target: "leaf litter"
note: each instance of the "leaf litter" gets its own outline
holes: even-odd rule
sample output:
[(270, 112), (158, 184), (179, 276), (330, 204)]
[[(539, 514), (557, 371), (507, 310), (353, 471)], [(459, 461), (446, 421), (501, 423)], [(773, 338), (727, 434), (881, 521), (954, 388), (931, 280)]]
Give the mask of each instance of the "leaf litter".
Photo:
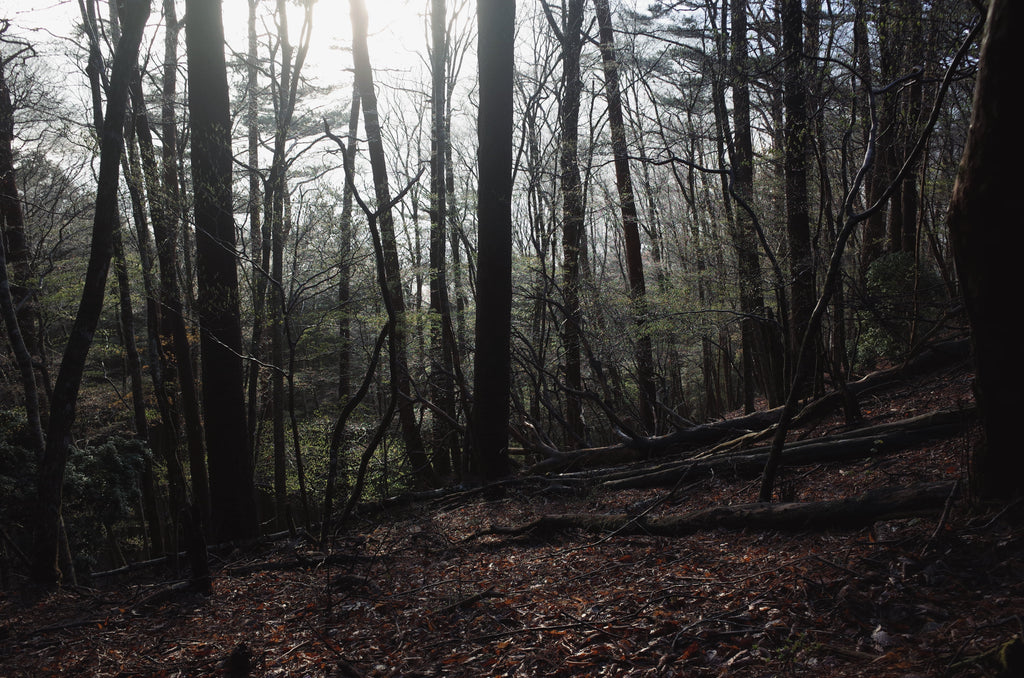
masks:
[[(213, 596), (150, 597), (169, 582), (143, 575), (42, 595), (18, 589), (0, 593), (0, 676), (11, 678), (70, 675), (109, 676), (837, 676), (868, 675), (886, 677), (997, 675), (991, 651), (1022, 634), (1024, 532), (998, 512), (980, 513), (958, 499), (945, 519), (933, 516), (884, 521), (865, 529), (827, 532), (706, 531), (679, 538), (564, 533), (549, 539), (487, 537), (465, 541), (490, 525), (521, 525), (548, 513), (628, 512), (657, 503), (652, 513), (663, 514), (752, 501), (757, 483), (712, 476), (666, 498), (666, 490), (628, 490), (571, 496), (513, 489), (497, 500), (477, 496), (459, 505), (439, 500), (407, 514), (365, 520), (353, 530), (363, 538), (340, 541), (332, 560), (303, 539), (266, 545), (216, 562)], [(783, 476), (801, 502), (852, 496), (871, 488), (966, 477), (966, 458), (977, 432), (879, 459), (785, 470)], [(961, 369), (873, 396), (863, 407), (872, 424), (970, 401), (969, 375)], [(842, 421), (834, 418), (799, 436), (816, 437), (842, 428)]]

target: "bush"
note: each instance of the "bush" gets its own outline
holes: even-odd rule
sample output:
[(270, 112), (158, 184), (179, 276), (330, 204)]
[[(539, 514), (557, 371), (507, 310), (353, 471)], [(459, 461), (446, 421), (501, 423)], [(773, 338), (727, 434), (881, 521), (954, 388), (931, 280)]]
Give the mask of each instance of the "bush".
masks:
[(941, 279), (931, 267), (920, 267), (911, 253), (900, 252), (884, 255), (871, 264), (867, 273), (865, 293), (855, 316), (860, 338), (854, 350), (854, 364), (862, 368), (872, 367), (881, 361), (895, 361), (904, 359), (912, 347), (912, 343), (922, 337), (934, 326), (941, 314), (943, 295)]

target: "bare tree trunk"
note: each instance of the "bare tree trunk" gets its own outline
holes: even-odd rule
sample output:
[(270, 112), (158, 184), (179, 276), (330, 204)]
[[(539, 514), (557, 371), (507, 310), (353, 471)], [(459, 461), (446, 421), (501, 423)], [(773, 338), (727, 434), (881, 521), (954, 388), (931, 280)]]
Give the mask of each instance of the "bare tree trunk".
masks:
[[(339, 321), (339, 378), (338, 393), (339, 401), (343, 404), (350, 396), (352, 351), (351, 338), (351, 322), (352, 314), (350, 296), (352, 264), (353, 224), (352, 216), (353, 206), (353, 191), (347, 180), (343, 189), (340, 231), (341, 244), (340, 248), (338, 301), (340, 314)], [(358, 89), (354, 84), (352, 94), (346, 150), (343, 160), (347, 177), (354, 172), (354, 162), (358, 139), (360, 104)]]
[(16, 176), (13, 161), (12, 145), (14, 134), (13, 106), (5, 76), (6, 63), (0, 62), (0, 226), (4, 226), (0, 232), (0, 311), (7, 329), (7, 333), (21, 376), (25, 399), (25, 406), (29, 429), (35, 448), (34, 452), (37, 459), (42, 456), (44, 447), (41, 411), (30, 346), (33, 342), (30, 332), (27, 337), (21, 326), (26, 324), (31, 328), (32, 314), (22, 313), (20, 319), (17, 310), (17, 301), (24, 301), (30, 310), (34, 305), (25, 297), (23, 289), (20, 299), (15, 299), (8, 271), (6, 250), (12, 246), (20, 251), (20, 259), (25, 260), (27, 253), (23, 211), (18, 193)]
[(1020, 159), (1024, 153), (1024, 133), (1014, 115), (1007, 115), (1017, 92), (1022, 61), (1019, 41), (1024, 29), (1024, 5), (1013, 0), (992, 0), (989, 7), (976, 84), (970, 129), (953, 192), (948, 218), (963, 298), (971, 325), (972, 340), (976, 372), (976, 395), (980, 408), (984, 434), (983, 446), (974, 450), (971, 461), (972, 489), (980, 499), (1005, 501), (1021, 494), (1024, 461), (1019, 442), (1019, 420), (1024, 398), (1021, 388), (1024, 377), (1016, 333), (1006, 303), (1008, 293), (1019, 288), (1020, 255), (1024, 247), (1024, 231), (1006, 221), (1019, 213), (1019, 193), (1023, 177)]
[(564, 354), (565, 402), (567, 445), (574, 446), (584, 444), (586, 437), (580, 393), (583, 389), (581, 355), (582, 311), (580, 301), (581, 265), (584, 231), (583, 198), (578, 156), (578, 127), (582, 84), (580, 72), (581, 34), (584, 11), (584, 0), (569, 0), (561, 23), (556, 20), (547, 4), (543, 5), (551, 27), (562, 46), (562, 94), (559, 100), (559, 122), (560, 130), (559, 159), (560, 183), (562, 198), (563, 238), (562, 293), (565, 317), (562, 338)]
[(436, 477), (425, 452), (412, 399), (412, 385), (408, 364), (406, 307), (401, 281), (400, 268), (391, 207), (391, 199), (372, 72), (366, 40), (367, 16), (363, 0), (350, 0), (353, 35), (353, 56), (356, 80), (362, 105), (371, 165), (379, 213), (379, 225), (383, 251), (387, 294), (396, 317), (392, 346), (396, 354), (391, 362), (397, 370), (391, 377), (399, 391), (398, 414), (406, 454), (417, 482), (423, 485), (436, 485)]
[[(762, 325), (765, 314), (761, 269), (756, 238), (751, 220), (744, 209), (734, 209), (734, 228), (733, 237), (739, 271), (741, 323), (744, 408), (748, 412), (753, 412), (757, 381), (762, 380), (766, 371), (763, 363), (766, 344)], [(753, 152), (750, 111), (749, 71), (747, 37), (747, 0), (733, 0), (731, 7), (731, 30), (734, 146), (732, 159), (734, 190), (749, 206), (753, 200)]]
[[(789, 252), (791, 316), (789, 320), (788, 352), (790, 365), (794, 361), (816, 300), (814, 267), (808, 207), (807, 166), (809, 128), (807, 118), (807, 85), (803, 51), (803, 13), (801, 0), (783, 0), (781, 7), (783, 45), (785, 56), (784, 95), (785, 120), (784, 129), (785, 143), (784, 160), (786, 215), (786, 228), (789, 245)], [(805, 391), (812, 385), (805, 383), (797, 386)]]
[(261, 255), (263, 251), (262, 216), (262, 186), (259, 170), (259, 116), (258, 87), (259, 83), (258, 48), (256, 26), (256, 12), (259, 0), (248, 0), (247, 31), (248, 42), (246, 78), (246, 100), (245, 121), (247, 129), (248, 200), (247, 204), (250, 230), (250, 247), (253, 306), (252, 329), (250, 337), (247, 382), (247, 413), (248, 431), (254, 462), (258, 451), (259, 391), (260, 357), (264, 320), (267, 264)]
[[(135, 131), (138, 141), (147, 191), (160, 269), (160, 297), (165, 343), (169, 343), (178, 378), (192, 481), (191, 485), (193, 500), (197, 502), (203, 516), (209, 516), (209, 493), (200, 406), (183, 308), (182, 292), (178, 280), (177, 210), (176, 182), (168, 185), (166, 176), (161, 180), (140, 80), (137, 73), (131, 85), (131, 96), (134, 112)], [(165, 88), (174, 86), (173, 81), (165, 82)]]
[(647, 432), (653, 435), (659, 432), (656, 408), (656, 397), (651, 337), (645, 327), (647, 312), (646, 289), (639, 228), (639, 221), (629, 164), (629, 153), (626, 140), (619, 77), (619, 64), (615, 51), (614, 30), (607, 0), (593, 0), (600, 32), (600, 43), (605, 79), (605, 86), (617, 184), (623, 223), (627, 272), (637, 334), (635, 352), (637, 367), (640, 419)]
[(117, 224), (117, 193), (125, 114), (129, 84), (135, 67), (142, 34), (150, 9), (149, 0), (135, 0), (127, 4), (122, 34), (115, 51), (103, 128), (96, 205), (89, 262), (79, 307), (55, 384), (47, 441), (39, 472), (37, 523), (35, 529), (32, 576), (39, 583), (50, 586), (59, 584), (61, 577), (56, 563), (60, 540), (63, 480), (71, 439), (71, 430), (75, 417), (78, 393), (85, 364), (102, 308), (106, 284), (113, 248), (113, 234)]
[(232, 176), (231, 127), (222, 17), (220, 3), (206, 0), (187, 0), (186, 40), (190, 82), (189, 110), (192, 127), (192, 170), (195, 204), (198, 297), (197, 308), (200, 321), (200, 342), (203, 371), (203, 401), (210, 482), (212, 535), (223, 540), (254, 537), (259, 529), (254, 480), (253, 458), (247, 435), (242, 349), (231, 181)]
[(478, 48), (480, 95), (478, 121), (478, 255), (476, 341), (473, 408), (469, 424), (469, 450), (474, 472), (489, 480), (507, 476), (510, 471), (508, 456), (508, 424), (510, 407), (511, 365), (512, 151), (515, 0), (479, 0), (478, 5)]
[(432, 0), (431, 23), (431, 44), (432, 90), (431, 113), (432, 140), (431, 144), (430, 275), (430, 309), (431, 367), (430, 374), (431, 398), (444, 416), (435, 414), (432, 435), (434, 467), (441, 476), (448, 476), (457, 465), (457, 430), (453, 424), (457, 415), (455, 407), (454, 350), (451, 334), (443, 329), (451, 324), (446, 258), (447, 201), (446, 162), (448, 153), (447, 118), (447, 76), (446, 72), (448, 49), (445, 0)]
[[(177, 497), (181, 490), (181, 480), (172, 470), (176, 465), (177, 455), (176, 444), (167, 442), (177, 439), (173, 432), (176, 421), (176, 414), (169, 400), (164, 375), (168, 372), (166, 358), (160, 347), (160, 325), (157, 286), (153, 278), (154, 257), (149, 232), (141, 178), (142, 172), (135, 144), (134, 124), (130, 118), (126, 121), (125, 138), (126, 157), (123, 168), (131, 202), (146, 308), (146, 356), (160, 419), (153, 432), (147, 431), (147, 440), (152, 450), (167, 460), (169, 497)], [(149, 528), (150, 546), (150, 557), (161, 555), (167, 547), (164, 524), (157, 499), (156, 484), (151, 463), (147, 462), (143, 478), (143, 503)]]

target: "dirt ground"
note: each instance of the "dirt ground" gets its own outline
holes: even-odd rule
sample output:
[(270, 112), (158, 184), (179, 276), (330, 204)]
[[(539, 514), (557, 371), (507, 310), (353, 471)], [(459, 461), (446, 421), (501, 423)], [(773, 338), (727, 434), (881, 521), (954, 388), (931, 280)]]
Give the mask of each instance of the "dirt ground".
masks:
[[(164, 595), (171, 575), (151, 571), (44, 595), (24, 590), (0, 592), (0, 676), (496, 676), (997, 676), (999, 649), (1013, 661), (1024, 651), (1022, 621), (1024, 610), (1024, 534), (1007, 512), (974, 510), (960, 497), (948, 513), (881, 522), (864, 529), (825, 533), (712, 530), (680, 538), (563, 533), (543, 540), (491, 535), (465, 542), (465, 538), (493, 525), (515, 526), (552, 512), (638, 512), (656, 499), (658, 515), (755, 500), (759, 482), (719, 477), (694, 482), (666, 497), (666, 489), (562, 495), (520, 487), (499, 498), (453, 497), (419, 505), (404, 514), (363, 520), (336, 542), (328, 560), (303, 538), (216, 558), (213, 596)], [(977, 432), (971, 431), (882, 459), (783, 470), (797, 502), (852, 496), (869, 489), (965, 477), (966, 460)], [(958, 368), (877, 394), (861, 403), (869, 424), (970, 404), (970, 373)], [(837, 417), (797, 435), (809, 438), (842, 429)]]

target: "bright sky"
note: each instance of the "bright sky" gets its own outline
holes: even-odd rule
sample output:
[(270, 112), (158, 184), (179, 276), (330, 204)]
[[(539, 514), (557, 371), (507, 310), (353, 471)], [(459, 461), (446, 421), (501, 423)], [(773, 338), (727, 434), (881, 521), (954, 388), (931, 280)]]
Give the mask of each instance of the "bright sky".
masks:
[[(414, 67), (419, 61), (418, 53), (425, 53), (425, 16), (429, 11), (429, 0), (366, 0), (370, 24), (370, 51), (375, 68), (406, 69)], [(65, 38), (72, 34), (71, 27), (79, 18), (78, 0), (0, 0), (0, 17), (11, 20), (13, 31), (34, 41), (45, 41), (50, 37)], [(341, 69), (350, 67), (351, 59), (348, 53), (339, 51), (338, 47), (347, 47), (350, 42), (349, 2), (345, 0), (317, 0), (314, 9), (314, 30), (309, 61), (310, 66), (319, 69)], [(246, 43), (247, 0), (222, 0), (227, 41), (237, 50), (245, 50)], [(288, 1), (290, 31), (297, 37), (302, 21), (302, 8)], [(154, 23), (160, 15), (160, 0), (151, 0), (153, 8), (150, 22)], [(275, 0), (261, 0), (262, 11), (269, 12)], [(177, 0), (179, 17), (184, 14), (184, 2)], [(106, 15), (105, 0), (101, 0), (101, 12)]]

